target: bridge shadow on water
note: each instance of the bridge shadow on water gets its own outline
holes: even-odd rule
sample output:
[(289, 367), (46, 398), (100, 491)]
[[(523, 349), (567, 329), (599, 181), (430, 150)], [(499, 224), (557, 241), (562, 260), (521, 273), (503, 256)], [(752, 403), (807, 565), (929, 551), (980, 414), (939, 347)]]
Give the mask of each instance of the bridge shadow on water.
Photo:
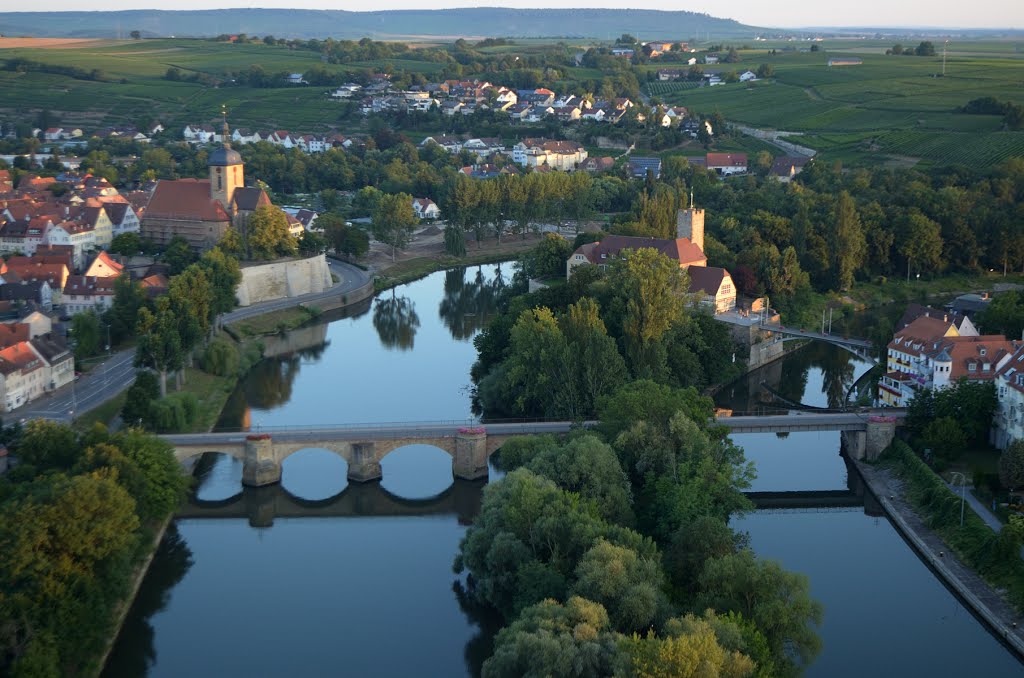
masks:
[(177, 513), (177, 519), (228, 519), (247, 518), (252, 527), (270, 527), (276, 518), (322, 518), (407, 516), (455, 515), (461, 524), (468, 525), (479, 512), (486, 479), (472, 481), (456, 479), (447, 489), (431, 497), (412, 499), (405, 498), (388, 491), (377, 481), (365, 483), (349, 483), (339, 494), (323, 499), (305, 499), (290, 492), (280, 484), (261, 487), (246, 487), (231, 497), (215, 500), (203, 500), (191, 494)]

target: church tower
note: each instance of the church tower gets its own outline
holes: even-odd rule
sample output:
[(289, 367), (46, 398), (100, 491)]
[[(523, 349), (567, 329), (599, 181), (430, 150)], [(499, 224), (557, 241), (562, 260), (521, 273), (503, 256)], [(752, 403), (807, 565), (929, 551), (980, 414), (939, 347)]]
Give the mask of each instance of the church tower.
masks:
[(236, 188), (244, 187), (243, 161), (239, 153), (231, 148), (229, 130), (225, 113), (223, 118), (222, 139), (222, 147), (217, 149), (210, 154), (208, 162), (210, 186), (210, 196), (212, 200), (217, 200), (229, 214), (233, 214), (232, 205), (232, 200)]
[(693, 194), (691, 189), (689, 208), (677, 210), (677, 238), (687, 238), (699, 248), (703, 253), (704, 249), (704, 226), (705, 210), (694, 208)]

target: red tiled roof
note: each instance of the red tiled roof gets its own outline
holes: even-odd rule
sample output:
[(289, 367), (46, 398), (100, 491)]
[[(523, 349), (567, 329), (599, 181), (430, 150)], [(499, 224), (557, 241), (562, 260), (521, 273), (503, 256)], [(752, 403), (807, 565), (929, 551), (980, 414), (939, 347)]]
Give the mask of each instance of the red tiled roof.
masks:
[(707, 153), (706, 158), (707, 166), (711, 168), (718, 167), (748, 167), (748, 158), (746, 154), (742, 153)]
[(679, 261), (683, 265), (704, 266), (707, 260), (700, 248), (686, 238), (681, 238), (672, 240), (643, 237), (612, 235), (608, 235), (600, 241), (582, 246), (577, 252), (583, 254), (593, 263), (600, 263), (610, 257), (618, 257), (623, 250), (630, 249), (653, 248), (673, 260)]
[(146, 210), (146, 217), (152, 217), (185, 220), (219, 222), (230, 221), (230, 217), (218, 201), (211, 199), (209, 180), (183, 179), (179, 180), (162, 180), (158, 182)]

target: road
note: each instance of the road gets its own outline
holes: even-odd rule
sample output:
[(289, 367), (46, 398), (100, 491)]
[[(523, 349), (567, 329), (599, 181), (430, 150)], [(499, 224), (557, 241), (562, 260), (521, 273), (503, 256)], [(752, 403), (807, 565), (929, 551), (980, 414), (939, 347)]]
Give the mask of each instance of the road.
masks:
[(114, 397), (133, 383), (135, 375), (134, 361), (135, 349), (127, 349), (115, 353), (102, 363), (96, 366), (78, 380), (11, 413), (9, 417), (21, 419), (42, 418), (66, 422)]

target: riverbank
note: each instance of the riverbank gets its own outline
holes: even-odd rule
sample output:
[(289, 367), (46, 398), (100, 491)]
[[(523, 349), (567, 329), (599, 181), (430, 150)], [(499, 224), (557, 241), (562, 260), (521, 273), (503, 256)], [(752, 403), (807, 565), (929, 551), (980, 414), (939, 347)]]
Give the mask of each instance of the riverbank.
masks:
[(132, 577), (132, 582), (129, 593), (120, 604), (116, 612), (113, 631), (98, 661), (96, 671), (91, 674), (91, 678), (98, 678), (102, 674), (110, 655), (115, 645), (128, 614), (129, 613), (156, 553), (157, 549), (176, 514), (171, 513), (163, 520), (148, 547), (147, 554), (136, 567)]
[(919, 555), (998, 637), (1014, 650), (1018, 656), (1024, 658), (1024, 617), (957, 556), (945, 542), (928, 527), (907, 498), (905, 482), (891, 470), (860, 461), (853, 461), (865, 482), (898, 530)]
[(431, 256), (419, 256), (397, 261), (389, 265), (378, 268), (374, 282), (376, 291), (384, 291), (400, 285), (409, 283), (439, 271), (460, 267), (500, 263), (518, 259), (520, 255), (532, 249), (539, 239), (532, 236), (524, 240), (512, 240), (467, 252), (466, 256), (458, 257), (443, 254)]

